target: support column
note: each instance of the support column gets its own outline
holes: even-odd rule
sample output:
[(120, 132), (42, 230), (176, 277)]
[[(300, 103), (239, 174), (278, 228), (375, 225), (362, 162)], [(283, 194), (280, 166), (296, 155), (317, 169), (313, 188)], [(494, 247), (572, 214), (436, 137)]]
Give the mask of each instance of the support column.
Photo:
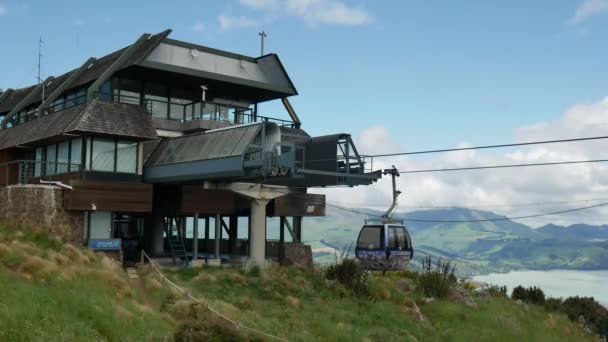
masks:
[(198, 258), (198, 239), (199, 235), (198, 234), (199, 218), (199, 214), (197, 211), (194, 215), (193, 230), (193, 248), (192, 246), (193, 253), (192, 260), (197, 260)]
[(207, 216), (205, 218), (205, 253), (209, 253), (208, 243), (210, 234), (209, 235), (210, 227), (210, 218), (211, 217)]
[(221, 218), (220, 214), (217, 214), (215, 218), (215, 230), (214, 241), (215, 239), (214, 248), (214, 255), (215, 259), (219, 259), (220, 257), (220, 243), (221, 223)]
[(150, 231), (150, 237), (149, 252), (151, 256), (155, 256), (162, 255), (164, 251), (164, 239), (163, 235), (164, 231), (164, 218), (160, 215), (154, 215), (152, 219), (152, 223)]
[(293, 229), (296, 236), (298, 242), (301, 243), (302, 239), (301, 240), (302, 223), (303, 217), (301, 216), (294, 216), (293, 219)]
[(266, 224), (266, 205), (270, 202), (266, 199), (251, 199), (251, 218), (250, 247), (250, 255), (252, 266), (265, 267)]
[(238, 216), (229, 216), (229, 229), (230, 235), (229, 233), (230, 241), (230, 253), (234, 255), (235, 249), (236, 241), (238, 238)]
[(285, 218), (286, 217), (282, 216), (280, 218), (280, 244), (284, 244), (285, 240)]

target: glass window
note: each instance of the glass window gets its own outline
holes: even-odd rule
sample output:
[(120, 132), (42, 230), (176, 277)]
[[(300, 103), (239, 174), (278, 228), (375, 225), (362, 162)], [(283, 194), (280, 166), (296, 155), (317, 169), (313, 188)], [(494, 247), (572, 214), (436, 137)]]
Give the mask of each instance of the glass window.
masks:
[(136, 173), (137, 169), (137, 148), (138, 144), (135, 142), (122, 141), (118, 141), (117, 146), (117, 172), (132, 173)]
[(37, 147), (35, 150), (35, 166), (34, 177), (38, 177), (42, 176), (42, 169), (43, 163), (42, 165), (43, 157), (43, 147)]
[(86, 91), (84, 88), (77, 90), (76, 95), (75, 104), (77, 105), (82, 104), (86, 102)]
[(93, 139), (92, 146), (92, 169), (96, 171), (114, 171), (115, 153), (115, 143), (113, 140), (101, 139)]
[(90, 218), (89, 222), (90, 226), (90, 239), (108, 239), (111, 237), (112, 229), (112, 212), (106, 211), (95, 211), (90, 213)]
[(62, 97), (58, 97), (53, 103), (52, 107), (52, 111), (55, 112), (60, 111), (64, 109), (64, 98)]
[(82, 160), (82, 138), (79, 138), (71, 140), (70, 171), (72, 172), (79, 171), (81, 166)]
[(142, 81), (125, 79), (120, 79), (119, 83), (120, 85), (120, 102), (138, 105), (140, 104), (141, 82)]
[(75, 104), (76, 93), (75, 92), (71, 92), (67, 94), (65, 98), (66, 99), (65, 102), (64, 108), (69, 108), (75, 106), (76, 102)]
[(52, 175), (56, 174), (56, 163), (57, 159), (56, 157), (57, 149), (57, 145), (53, 144), (54, 145), (48, 145), (46, 149), (46, 161), (47, 159), (46, 168), (46, 175)]
[(58, 143), (57, 158), (57, 173), (64, 173), (68, 171), (69, 155), (69, 150), (70, 142), (66, 141), (59, 144)]
[(388, 241), (390, 249), (396, 249), (398, 250), (409, 249), (409, 245), (405, 228), (398, 226), (389, 226), (388, 230), (389, 234), (388, 236), (389, 240)]
[(363, 249), (378, 250), (382, 250), (383, 226), (365, 226), (360, 232), (358, 241), (357, 248)]
[(148, 109), (152, 114), (153, 117), (158, 118), (167, 118), (168, 114), (168, 88), (162, 84), (152, 83), (145, 83), (145, 98), (147, 103)]

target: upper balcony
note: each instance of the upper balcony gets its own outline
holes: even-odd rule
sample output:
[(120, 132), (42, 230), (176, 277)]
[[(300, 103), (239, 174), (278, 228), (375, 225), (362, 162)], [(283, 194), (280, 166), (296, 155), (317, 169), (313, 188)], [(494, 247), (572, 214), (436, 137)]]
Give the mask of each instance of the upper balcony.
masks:
[[(98, 92), (95, 97), (102, 101), (115, 102), (145, 106), (146, 110), (151, 114), (157, 129), (164, 129), (186, 131), (193, 131), (203, 129), (207, 129), (260, 122), (272, 122), (282, 127), (297, 128), (297, 124), (290, 120), (260, 115), (256, 114), (256, 106), (237, 105), (228, 101), (194, 101), (182, 99), (163, 98), (158, 96), (148, 95), (141, 96), (132, 94), (128, 95), (120, 93), (108, 93)], [(61, 104), (61, 109), (66, 109), (65, 105)], [(71, 106), (77, 102), (69, 102)]]

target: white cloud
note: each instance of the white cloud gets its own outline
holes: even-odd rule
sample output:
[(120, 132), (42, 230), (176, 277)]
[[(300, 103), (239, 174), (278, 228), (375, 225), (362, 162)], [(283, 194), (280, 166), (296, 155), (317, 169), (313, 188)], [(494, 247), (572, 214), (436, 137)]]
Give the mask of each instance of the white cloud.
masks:
[(218, 20), (220, 27), (220, 31), (224, 31), (237, 28), (246, 28), (258, 26), (260, 23), (257, 21), (251, 19), (244, 16), (235, 16), (219, 15)]
[[(502, 205), (517, 203), (530, 203), (585, 200), (595, 198), (608, 198), (608, 163), (589, 163), (568, 165), (470, 171), (427, 173), (402, 175), (399, 179), (399, 188), (404, 192), (400, 201), (403, 209), (412, 210), (409, 206), (451, 206)], [(438, 154), (431, 157), (415, 156), (374, 159), (374, 169), (388, 168), (393, 164), (402, 170), (522, 163), (548, 162), (595, 159), (608, 159), (607, 140), (536, 145), (525, 148), (487, 151), (466, 151)], [(520, 128), (515, 132), (516, 142), (599, 136), (605, 135), (608, 130), (608, 97), (596, 102), (576, 105), (568, 110), (556, 121), (538, 123)], [(339, 202), (348, 199), (348, 203), (390, 204), (390, 179), (386, 177), (374, 185), (352, 189), (330, 189), (322, 191), (328, 195), (328, 202)], [(386, 127), (371, 127), (354, 139), (361, 154), (376, 154), (408, 150), (395, 143)], [(524, 224), (539, 225), (551, 222), (559, 224), (587, 223), (605, 224), (608, 217), (608, 208), (597, 208), (592, 210), (575, 212), (565, 215), (523, 220)], [(556, 211), (596, 204), (598, 201), (546, 206), (484, 208), (503, 215), (514, 216)]]
[(571, 21), (575, 23), (579, 23), (583, 21), (592, 16), (601, 14), (608, 13), (608, 0), (583, 0), (581, 4), (577, 8), (574, 16)]
[(1, 4), (0, 5), (0, 16), (2, 16), (6, 14), (7, 14), (8, 11), (6, 7)]
[(333, 24), (347, 26), (363, 25), (373, 21), (373, 16), (362, 8), (358, 8), (346, 5), (343, 1), (339, 0), (240, 0), (241, 4), (252, 9), (268, 11), (274, 16), (292, 16), (300, 18), (312, 25), (323, 24)]
[(201, 33), (205, 31), (206, 30), (206, 26), (201, 22), (197, 22), (192, 26), (192, 30), (197, 33)]

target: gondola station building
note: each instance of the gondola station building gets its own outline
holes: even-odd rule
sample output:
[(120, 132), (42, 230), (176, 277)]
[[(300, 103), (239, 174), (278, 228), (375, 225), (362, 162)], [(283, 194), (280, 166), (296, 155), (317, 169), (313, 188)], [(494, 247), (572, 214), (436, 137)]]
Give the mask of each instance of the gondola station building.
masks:
[[(348, 133), (316, 137), (308, 135), (288, 98), (299, 94), (276, 53), (250, 57), (171, 39), (169, 30), (157, 34), (143, 34), (133, 44), (100, 58), (90, 58), (73, 70), (26, 88), (5, 90), (0, 95), (0, 225), (43, 227), (67, 241), (97, 250), (120, 251), (125, 259), (136, 258), (140, 249), (155, 257), (171, 256), (175, 262), (203, 259), (263, 266), (271, 259), (287, 260), (291, 252), (302, 250), (301, 239), (304, 217), (325, 216), (325, 196), (306, 193), (312, 187), (369, 185), (381, 176), (377, 173), (364, 171), (364, 164)], [(280, 237), (276, 240), (267, 240), (266, 225), (267, 217), (277, 217), (280, 223)], [(282, 101), (284, 114), (260, 113), (258, 105), (270, 101)]]

